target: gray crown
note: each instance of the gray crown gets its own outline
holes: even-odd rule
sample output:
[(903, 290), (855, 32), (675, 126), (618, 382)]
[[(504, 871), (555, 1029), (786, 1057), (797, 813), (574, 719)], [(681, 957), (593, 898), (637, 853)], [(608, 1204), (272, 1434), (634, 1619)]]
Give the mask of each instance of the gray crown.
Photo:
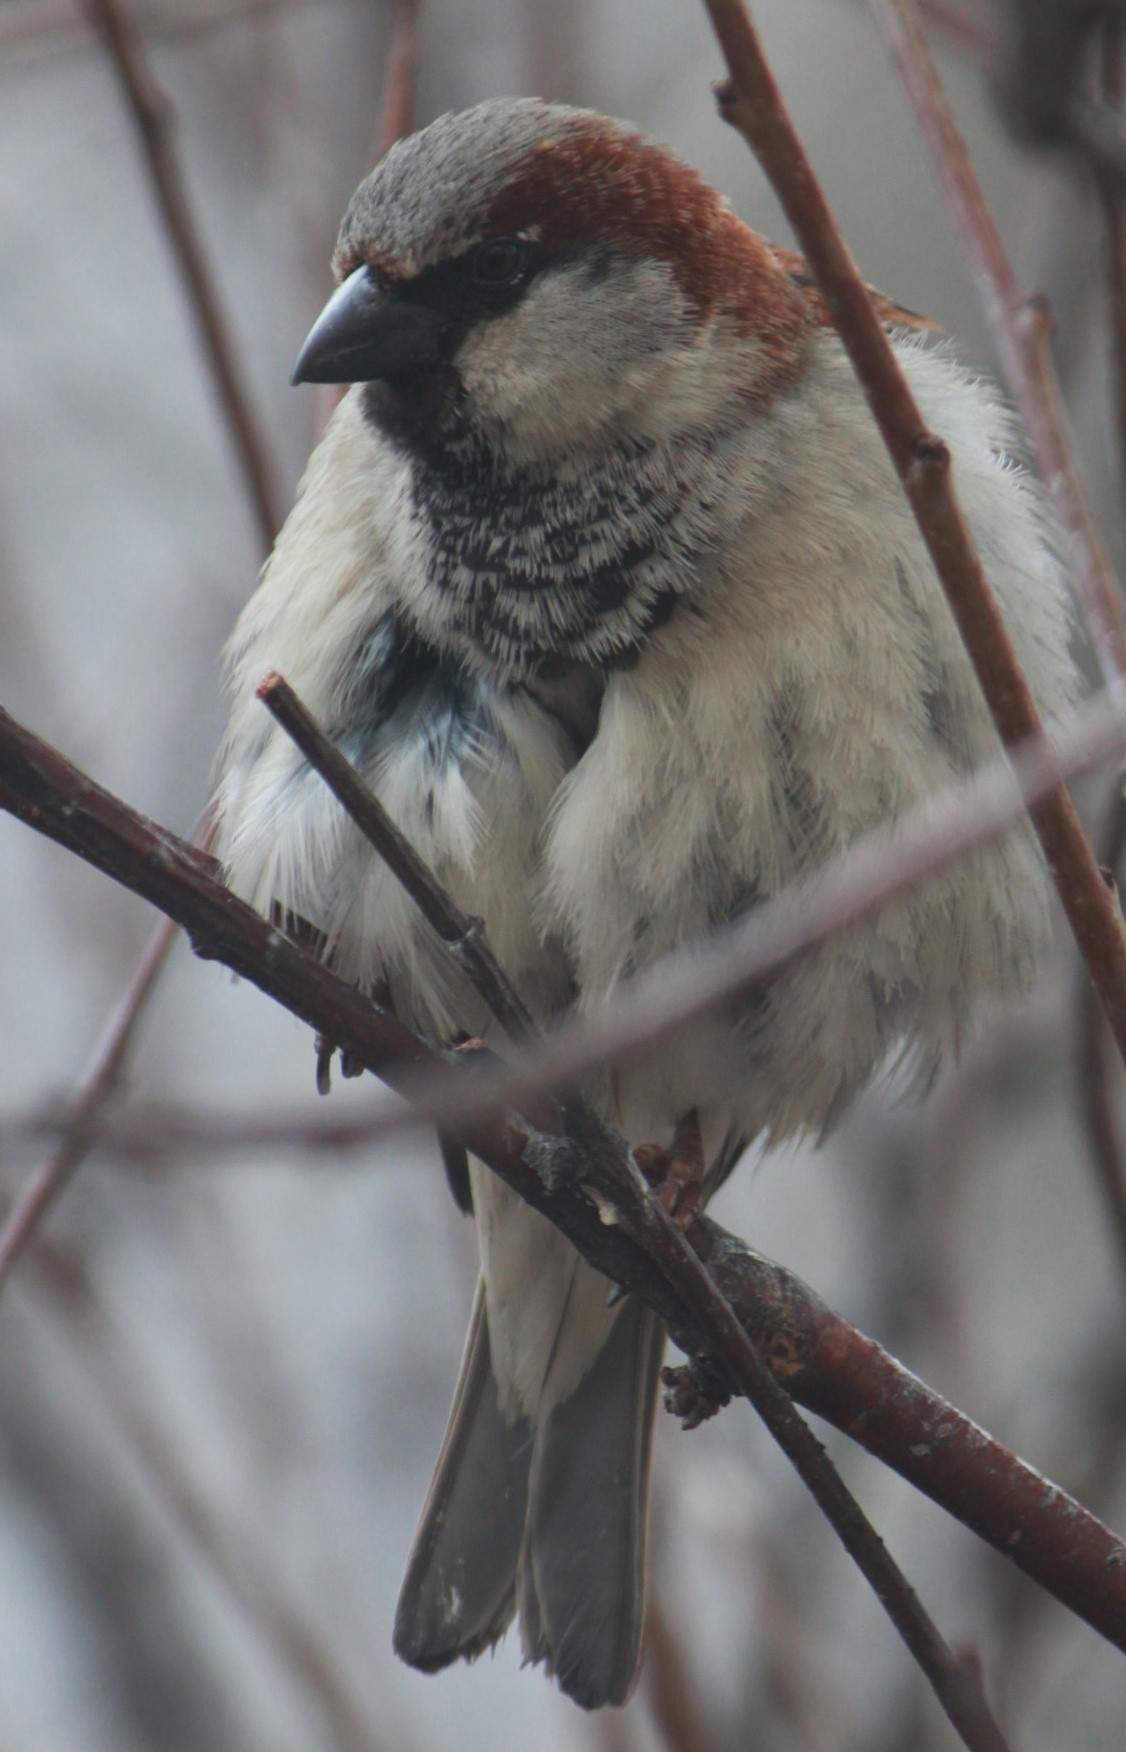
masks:
[(643, 139), (636, 128), (589, 111), (529, 98), (497, 98), (462, 112), (442, 115), (423, 130), (396, 143), (358, 188), (345, 213), (336, 250), (337, 264), (358, 253), (379, 255), (407, 276), (463, 250), (478, 239), (493, 204), (512, 181), (514, 170), (536, 146), (593, 130), (611, 130), (622, 139)]

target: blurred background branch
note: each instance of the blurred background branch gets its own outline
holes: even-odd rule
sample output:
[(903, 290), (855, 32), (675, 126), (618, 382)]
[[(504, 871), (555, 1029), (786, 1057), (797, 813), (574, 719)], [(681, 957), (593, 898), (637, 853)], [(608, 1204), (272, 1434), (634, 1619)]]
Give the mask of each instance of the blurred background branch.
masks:
[(141, 42), (124, 7), (115, 0), (83, 0), (92, 23), (102, 37), (120, 84), (124, 105), (135, 127), (162, 219), (199, 333), (203, 351), (243, 478), (247, 497), (255, 518), (264, 553), (268, 552), (280, 523), (264, 438), (253, 413), (232, 340), (220, 310), (219, 298), (190, 207), (183, 168), (175, 145), (173, 106), (154, 78)]

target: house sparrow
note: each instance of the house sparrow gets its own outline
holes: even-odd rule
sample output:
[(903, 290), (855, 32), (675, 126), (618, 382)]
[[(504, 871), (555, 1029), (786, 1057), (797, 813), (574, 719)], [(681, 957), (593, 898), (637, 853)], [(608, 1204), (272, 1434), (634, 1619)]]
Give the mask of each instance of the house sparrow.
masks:
[[(334, 261), (339, 285), (303, 347), (294, 380), (352, 384), (311, 460), (297, 502), (229, 648), (232, 715), (221, 761), (221, 846), (234, 888), (261, 909), (297, 914), (318, 928), (333, 966), (369, 989), (384, 980), (400, 1013), (432, 1034), (487, 1033), (490, 1021), (382, 863), (253, 695), (266, 670), (279, 668), (356, 765), (459, 903), (482, 918), (498, 958), (538, 1017), (600, 1004), (631, 971), (694, 942), (997, 753), (997, 738), (925, 549), (852, 371), (800, 259), (757, 237), (695, 172), (626, 123), (536, 100), (498, 100), (440, 120), (390, 150), (348, 205)], [(407, 1662), (430, 1670), (493, 1645), (517, 1611), (526, 1653), (586, 1707), (625, 1701), (637, 1671), (642, 1626), (647, 1478), (662, 1331), (634, 1302), (608, 1305), (607, 1285), (551, 1227), (478, 1164), (470, 1167), (482, 1271), (451, 1418), (399, 1601), (394, 1645)], [(1025, 828), (972, 855), (779, 975), (755, 998), (620, 1066), (590, 1091), (633, 1144), (666, 1146), (686, 1120), (697, 1122), (710, 1190), (749, 1141), (827, 1130), (889, 1056), (903, 1054), (923, 1080), (956, 1049), (980, 998), (1024, 991), (1050, 922), (1045, 868)], [(1073, 691), (1064, 587), (1035, 484), (1010, 460), (1011, 421), (992, 393), (886, 299), (879, 307), (927, 421), (949, 442), (961, 501), (1043, 710), (1059, 712)]]

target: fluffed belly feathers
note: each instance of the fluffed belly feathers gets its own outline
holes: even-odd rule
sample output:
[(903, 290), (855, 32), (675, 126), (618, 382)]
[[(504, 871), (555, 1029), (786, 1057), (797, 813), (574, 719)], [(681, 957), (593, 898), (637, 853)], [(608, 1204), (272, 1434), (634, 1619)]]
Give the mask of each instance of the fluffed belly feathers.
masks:
[[(406, 897), (251, 695), (263, 672), (278, 666), (349, 753), (423, 856), (486, 928), (502, 963), (539, 1013), (604, 1001), (623, 977), (809, 873), (868, 829), (889, 823), (997, 752), (997, 741), (935, 575), (838, 346), (826, 342), (804, 387), (741, 437), (738, 528), (718, 531), (692, 590), (631, 667), (596, 676), (584, 669), (543, 684), (505, 681), (414, 634), (414, 605), (425, 589), (403, 462), (376, 441), (347, 403), (313, 464), (301, 498), (232, 644), (234, 707), (221, 788), (221, 844), (235, 888), (259, 907), (280, 904), (324, 930), (339, 970), (366, 984), (385, 974), (406, 1014), (439, 1033), (487, 1026), (474, 997), (458, 984)], [(1022, 828), (965, 860), (775, 980), (746, 1011), (707, 1022), (613, 1079), (615, 1115), (635, 1141), (665, 1142), (678, 1115), (696, 1105), (714, 1136), (825, 1129), (893, 1050), (908, 1051), (924, 1075), (956, 1048), (983, 999), (1025, 989), (1050, 919), (1045, 876), (1032, 836)], [(1048, 715), (1064, 709), (1074, 686), (1065, 591), (1034, 487), (1007, 459), (1008, 421), (994, 399), (940, 352), (902, 340), (899, 352), (927, 418), (951, 443), (958, 491), (1034, 690)], [(293, 606), (313, 565), (322, 600)]]

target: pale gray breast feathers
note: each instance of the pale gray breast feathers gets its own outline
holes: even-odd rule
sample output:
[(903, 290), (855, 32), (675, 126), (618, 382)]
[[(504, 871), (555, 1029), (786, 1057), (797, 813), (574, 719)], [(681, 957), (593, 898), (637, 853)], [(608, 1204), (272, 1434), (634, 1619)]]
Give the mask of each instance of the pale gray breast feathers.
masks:
[[(584, 1004), (601, 1002), (623, 975), (703, 935), (721, 914), (778, 893), (864, 833), (894, 822), (1000, 749), (947, 605), (900, 489), (838, 346), (822, 343), (801, 392), (775, 404), (768, 425), (748, 429), (745, 456), (747, 521), (697, 621), (674, 617), (635, 670), (610, 682), (596, 739), (555, 803), (546, 865), (551, 919), (565, 936)], [(694, 1028), (668, 1051), (650, 1052), (617, 1083), (627, 1130), (656, 1112), (670, 1121), (691, 1104), (777, 1136), (831, 1124), (896, 1047), (908, 1050), (919, 1078), (953, 1055), (987, 1002), (1027, 989), (1050, 925), (1049, 882), (1032, 834), (1024, 828), (928, 880), (927, 884), (779, 977), (737, 1013)], [(1035, 489), (1005, 455), (1009, 421), (992, 396), (944, 356), (904, 341), (899, 350), (928, 419), (951, 442), (959, 491), (1027, 673), (1047, 714), (1063, 712), (1076, 686), (1066, 588)]]
[[(475, 629), (449, 623), (450, 598), (468, 592), (487, 621), (481, 583), (435, 576), (435, 518), (456, 519), (456, 482), (413, 484), (352, 408), (338, 416), (336, 465), (317, 464), (234, 643), (236, 704), (224, 775), (223, 846), (236, 886), (261, 907), (277, 901), (327, 932), (337, 964), (362, 981), (390, 970), (400, 1001), (429, 1027), (479, 1029), (483, 1017), (446, 973), (407, 901), (277, 731), (253, 721), (244, 700), (263, 669), (276, 661), (331, 729), (462, 904), (484, 918), (499, 956), (540, 1009), (603, 999), (622, 977), (781, 887), (863, 832), (910, 809), (997, 746), (934, 574), (838, 347), (827, 341), (800, 392), (780, 401), (725, 454), (718, 525), (683, 561), (668, 618), (644, 633), (632, 668), (522, 674), (491, 661), (487, 627), (470, 663), (463, 655)], [(716, 1127), (783, 1132), (829, 1123), (898, 1043), (913, 1045), (925, 1070), (956, 1046), (980, 997), (1024, 988), (1047, 929), (1046, 881), (1028, 834), (1017, 832), (778, 981), (756, 1002), (619, 1078), (619, 1118), (645, 1136), (697, 1104)], [(1004, 457), (1005, 416), (944, 357), (904, 342), (902, 353), (928, 417), (952, 442), (958, 485), (1031, 678), (1048, 712), (1062, 710), (1072, 684), (1064, 590), (1035, 494)], [(535, 600), (534, 549), (551, 556), (551, 531), (529, 529), (527, 506), (510, 516), (517, 588)], [(302, 588), (316, 596), (318, 582), (332, 600), (287, 647), (274, 630)], [(596, 580), (607, 612), (630, 565), (652, 565), (652, 547), (639, 547)], [(503, 564), (499, 548), (478, 553), (480, 576)]]

